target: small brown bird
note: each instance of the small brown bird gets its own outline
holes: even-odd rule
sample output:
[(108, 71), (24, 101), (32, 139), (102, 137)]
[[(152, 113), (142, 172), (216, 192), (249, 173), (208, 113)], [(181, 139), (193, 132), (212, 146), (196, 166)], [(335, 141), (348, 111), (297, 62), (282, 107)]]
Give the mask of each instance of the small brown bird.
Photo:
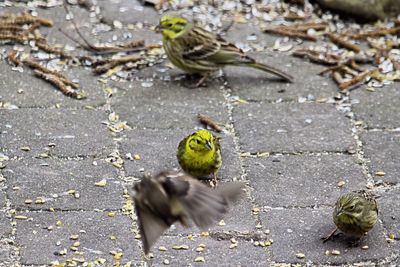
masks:
[(189, 226), (190, 218), (199, 228), (204, 229), (220, 219), (228, 210), (229, 206), (241, 196), (243, 192), (243, 184), (239, 182), (232, 182), (223, 184), (214, 190), (188, 175), (180, 172), (170, 171), (165, 171), (153, 176), (145, 175), (141, 181), (134, 185), (134, 193), (131, 194), (134, 201), (143, 247), (145, 254), (149, 253), (151, 247), (163, 233), (173, 224), (178, 221), (185, 227)]
[(378, 206), (375, 197), (371, 193), (364, 190), (350, 192), (342, 196), (337, 200), (333, 214), (333, 220), (337, 228), (329, 235), (323, 238), (324, 242), (325, 242), (335, 235), (335, 233), (338, 229), (347, 235), (359, 238), (372, 229), (376, 223), (378, 215)]

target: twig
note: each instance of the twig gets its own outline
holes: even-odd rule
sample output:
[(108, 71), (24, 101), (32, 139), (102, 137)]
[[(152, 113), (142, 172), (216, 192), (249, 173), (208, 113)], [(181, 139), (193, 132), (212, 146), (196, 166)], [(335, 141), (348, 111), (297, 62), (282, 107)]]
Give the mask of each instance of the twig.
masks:
[(223, 128), (221, 127), (209, 117), (205, 115), (201, 114), (198, 114), (198, 118), (201, 123), (212, 128), (213, 129), (217, 132), (222, 132), (223, 130)]
[(49, 74), (50, 74), (57, 77), (58, 79), (66, 85), (71, 86), (71, 87), (76, 89), (79, 88), (79, 85), (75, 83), (74, 83), (68, 79), (62, 74), (56, 71), (48, 69), (48, 68), (41, 65), (37, 62), (31, 59), (27, 58), (22, 61), (22, 62), (29, 67), (42, 73)]
[(346, 48), (355, 52), (358, 53), (362, 50), (361, 49), (358, 45), (353, 44), (346, 40), (342, 37), (341, 36), (330, 33), (327, 33), (327, 35), (332, 42), (342, 47)]
[(374, 68), (374, 69), (367, 70), (361, 73), (356, 76), (355, 76), (351, 79), (347, 81), (345, 81), (339, 84), (339, 89), (344, 90), (362, 81), (369, 75), (374, 72), (379, 70), (378, 68)]
[(297, 31), (279, 28), (266, 28), (262, 31), (266, 33), (272, 33), (287, 36), (293, 38), (298, 38), (315, 42), (317, 39), (316, 37), (312, 36), (300, 31)]
[(389, 34), (396, 34), (400, 32), (400, 27), (395, 27), (393, 28), (389, 28), (372, 31), (359, 33), (355, 34), (347, 33), (346, 35), (351, 38), (354, 39), (358, 40), (361, 39), (367, 39), (365, 38), (370, 37), (383, 36)]
[(8, 58), (10, 62), (16, 66), (17, 66), (21, 65), (21, 61), (18, 59), (17, 54), (17, 50), (13, 49), (10, 49), (8, 52)]
[(50, 73), (46, 73), (42, 72), (39, 70), (35, 69), (34, 71), (35, 75), (54, 85), (56, 87), (64, 94), (73, 98), (78, 99), (83, 99), (87, 97), (85, 95), (74, 90), (69, 86), (64, 84), (57, 76)]
[(312, 49), (308, 49), (304, 48), (306, 49), (299, 49), (295, 51), (294, 51), (292, 55), (298, 57), (306, 57), (310, 59), (311, 61), (322, 64), (329, 65), (336, 65), (341, 60), (340, 56), (326, 52), (320, 52)]

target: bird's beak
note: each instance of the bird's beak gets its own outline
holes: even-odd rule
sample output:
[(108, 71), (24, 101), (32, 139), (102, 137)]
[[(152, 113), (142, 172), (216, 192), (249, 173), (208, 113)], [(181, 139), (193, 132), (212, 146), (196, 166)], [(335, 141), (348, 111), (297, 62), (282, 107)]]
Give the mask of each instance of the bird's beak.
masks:
[(212, 150), (212, 144), (209, 142), (208, 141), (205, 145), (205, 146), (208, 150)]
[(158, 24), (155, 28), (155, 32), (158, 33), (162, 32), (162, 29), (160, 24)]
[(340, 208), (337, 213), (337, 215), (338, 217), (343, 214), (343, 210), (344, 209)]

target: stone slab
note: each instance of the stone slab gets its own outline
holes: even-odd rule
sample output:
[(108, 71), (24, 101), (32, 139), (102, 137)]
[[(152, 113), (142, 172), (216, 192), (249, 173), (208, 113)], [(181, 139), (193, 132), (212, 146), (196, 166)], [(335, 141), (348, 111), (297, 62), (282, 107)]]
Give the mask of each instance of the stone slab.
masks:
[(383, 225), (385, 228), (388, 234), (394, 234), (396, 240), (400, 240), (400, 190), (397, 188), (387, 192), (380, 193), (381, 197), (377, 199), (379, 207), (378, 205)]
[(337, 92), (337, 87), (330, 77), (322, 77), (316, 74), (321, 71), (321, 67), (306, 60), (292, 57), (293, 56), (275, 52), (258, 52), (256, 53), (248, 53), (254, 58), (261, 63), (266, 64), (292, 75), (294, 78), (294, 83), (284, 83), (275, 76), (270, 74), (250, 68), (238, 67), (232, 67), (226, 68), (226, 77), (228, 84), (232, 89), (232, 95), (238, 96), (243, 99), (250, 101), (276, 101), (280, 100), (297, 102), (299, 98), (303, 98), (315, 100), (327, 99), (333, 97)]
[[(64, 262), (75, 258), (82, 259), (87, 262), (97, 260), (101, 258), (106, 260), (106, 266), (111, 266), (117, 262), (124, 263), (131, 261), (134, 263), (139, 261), (141, 253), (137, 240), (134, 239), (134, 235), (131, 231), (131, 227), (132, 221), (127, 216), (117, 213), (115, 217), (109, 217), (107, 213), (99, 212), (26, 212), (18, 215), (24, 215), (33, 219), (17, 221), (17, 230), (16, 239), (20, 247), (21, 264), (30, 265), (47, 265), (54, 261)], [(80, 242), (80, 246), (77, 246), (77, 250), (82, 255), (77, 255), (70, 249), (75, 242)], [(114, 259), (110, 251), (122, 252), (123, 254), (120, 260)], [(57, 253), (66, 248), (66, 255), (62, 256)], [(71, 239), (71, 235), (79, 235), (75, 241)], [(48, 226), (53, 226), (53, 230), (49, 231)], [(110, 239), (110, 236), (115, 236), (114, 240)], [(60, 226), (55, 225), (60, 220)], [(56, 245), (59, 240), (60, 245)]]
[[(126, 153), (137, 154), (142, 158), (139, 160), (125, 160), (125, 169), (128, 175), (132, 175), (140, 178), (145, 172), (155, 173), (164, 169), (179, 168), (179, 165), (176, 156), (178, 146), (180, 141), (197, 130), (183, 130), (177, 129), (173, 130), (154, 130), (148, 129), (146, 130), (133, 130), (126, 133), (126, 138), (122, 141), (121, 148), (124, 156)], [(213, 134), (220, 137), (221, 151), (223, 163), (222, 167), (218, 173), (218, 177), (224, 181), (230, 181), (240, 179), (241, 173), (239, 157), (235, 151), (232, 137), (225, 134)]]
[[(106, 102), (103, 90), (100, 84), (96, 81), (96, 77), (88, 70), (81, 68), (75, 68), (61, 71), (65, 76), (74, 81), (79, 82), (80, 86), (79, 91), (84, 90), (87, 94), (87, 98), (82, 100), (77, 100), (64, 95), (56, 88), (54, 86), (43, 80), (35, 77), (32, 71), (25, 67), (23, 74), (17, 71), (13, 71), (11, 66), (4, 62), (0, 62), (0, 72), (9, 78), (0, 80), (0, 87), (6, 89), (0, 91), (0, 101), (4, 102), (8, 102), (21, 108), (24, 107), (36, 108), (51, 107), (55, 107), (56, 104), (65, 108), (74, 108), (88, 106), (101, 106)], [(19, 93), (20, 89), (23, 92)], [(53, 67), (48, 68), (53, 69)]]
[[(8, 237), (12, 232), (11, 220), (8, 217), (6, 212), (4, 211), (0, 211), (0, 238)], [(1, 248), (1, 244), (0, 246)]]
[[(99, 209), (118, 210), (122, 208), (123, 204), (123, 188), (121, 182), (117, 177), (117, 173), (114, 167), (109, 163), (99, 160), (86, 159), (81, 160), (39, 159), (29, 159), (25, 160), (15, 161), (10, 162), (4, 171), (4, 175), (8, 180), (9, 187), (7, 191), (13, 208), (24, 209), (46, 209), (53, 208), (59, 210), (90, 210)], [(94, 184), (106, 178), (107, 184), (103, 188)], [(35, 204), (35, 201), (39, 198), (45, 199), (45, 203), (41, 204)], [(33, 200), (32, 204), (24, 203), (28, 199)], [(94, 160), (97, 165), (93, 165)], [(71, 193), (70, 190), (76, 190)]]
[(98, 5), (101, 9), (101, 13), (103, 20), (109, 24), (113, 24), (113, 21), (117, 20), (125, 24), (134, 24), (138, 22), (145, 24), (149, 24), (154, 25), (158, 24), (160, 16), (156, 10), (151, 6), (144, 6), (140, 1), (134, 0), (114, 0), (110, 2), (109, 0), (101, 0), (97, 1)]
[(351, 133), (351, 128), (350, 121), (332, 105), (309, 103), (305, 104), (289, 103), (280, 103), (276, 104), (268, 103), (250, 103), (248, 104), (239, 104), (234, 107), (233, 114), (234, 124), (236, 128), (242, 150), (253, 153), (258, 152), (278, 152), (325, 151), (346, 151), (351, 147), (355, 147), (355, 143)]
[(398, 100), (400, 96), (399, 86), (397, 82), (380, 88), (374, 88), (375, 92), (367, 91), (365, 86), (351, 93), (351, 97), (356, 104), (353, 105), (353, 110), (357, 118), (366, 122), (367, 127), (372, 128), (387, 128), (391, 129), (400, 127), (400, 114), (398, 111)]
[[(262, 265), (267, 266), (269, 265), (268, 254), (263, 248), (256, 247), (248, 241), (239, 240), (236, 248), (230, 249), (231, 242), (228, 240), (216, 240), (210, 237), (196, 237), (192, 240), (190, 240), (186, 237), (168, 237), (164, 236), (158, 241), (152, 250), (154, 258), (149, 261), (150, 265), (159, 266), (168, 263), (172, 266), (178, 266), (190, 264), (192, 266), (258, 266)], [(172, 249), (173, 246), (180, 246), (185, 244), (189, 249), (181, 250)], [(196, 251), (200, 244), (204, 244), (204, 249), (201, 253)], [(198, 257), (204, 257), (204, 262), (197, 262), (194, 260)], [(167, 247), (167, 251), (160, 251), (157, 249), (161, 246)]]
[[(398, 175), (400, 168), (400, 132), (384, 132), (378, 131), (376, 132), (366, 132), (361, 135), (361, 139), (363, 143), (363, 148), (365, 155), (369, 160), (368, 165), (369, 165), (371, 174), (374, 176), (374, 180), (377, 181), (381, 180), (388, 183), (395, 184), (399, 183), (400, 179)], [(379, 171), (385, 172), (385, 176), (378, 176), (374, 174)]]
[[(270, 236), (274, 241), (271, 247), (272, 253), (272, 260), (276, 262), (295, 263), (318, 265), (322, 264), (333, 265), (338, 265), (349, 264), (358, 262), (377, 261), (381, 260), (388, 256), (394, 252), (393, 246), (387, 243), (383, 234), (383, 228), (379, 223), (362, 239), (361, 246), (368, 245), (369, 249), (363, 250), (360, 246), (356, 247), (349, 246), (350, 239), (343, 236), (340, 236), (334, 240), (323, 243), (321, 238), (333, 230), (335, 226), (332, 221), (332, 209), (285, 209), (283, 210), (271, 210), (260, 215), (264, 228), (270, 229)], [(342, 253), (338, 256), (330, 255), (325, 255), (327, 251), (338, 250)], [(305, 253), (305, 259), (298, 259), (296, 256), (297, 253)]]
[[(18, 109), (14, 110), (0, 110), (0, 120), (5, 123), (0, 124), (0, 143), (9, 157), (15, 156), (22, 157), (34, 157), (41, 153), (45, 152), (49, 149), (51, 155), (65, 157), (83, 156), (108, 154), (113, 146), (112, 139), (106, 126), (101, 123), (107, 119), (107, 114), (92, 110), (75, 110), (53, 109)], [(28, 152), (21, 151), (20, 148), (28, 146), (32, 150)], [(52, 143), (53, 148), (47, 146)]]
[[(367, 181), (363, 174), (362, 166), (356, 164), (354, 157), (347, 155), (330, 155), (275, 155), (270, 157), (245, 159), (245, 167), (251, 187), (254, 188), (253, 195), (255, 202), (259, 205), (273, 207), (311, 207), (325, 205), (332, 205), (340, 195), (346, 192), (359, 189), (364, 188)], [(345, 181), (344, 187), (338, 187), (338, 181)]]
[(144, 83), (152, 83), (152, 87), (142, 87), (143, 81), (119, 84), (124, 87), (124, 91), (120, 90), (112, 100), (112, 106), (116, 113), (120, 115), (120, 118), (127, 121), (132, 127), (142, 129), (149, 128), (178, 129), (176, 128), (191, 129), (198, 124), (197, 114), (201, 113), (209, 116), (218, 122), (225, 123), (228, 121), (228, 112), (224, 104), (224, 97), (222, 92), (215, 86), (204, 88), (189, 89), (181, 85), (179, 81), (161, 81), (157, 79), (152, 79)]

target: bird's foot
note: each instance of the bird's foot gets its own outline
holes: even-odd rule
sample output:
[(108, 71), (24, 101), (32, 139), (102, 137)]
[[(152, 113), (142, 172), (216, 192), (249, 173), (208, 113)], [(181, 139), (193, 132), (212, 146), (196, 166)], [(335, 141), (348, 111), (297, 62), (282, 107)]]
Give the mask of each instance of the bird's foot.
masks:
[[(205, 80), (207, 79), (208, 75), (191, 74), (187, 74), (186, 77), (186, 81), (190, 81), (184, 83), (184, 86), (188, 88), (193, 89), (201, 87), (207, 87), (207, 84)], [(194, 81), (197, 80), (196, 82)]]
[(217, 187), (218, 183), (218, 179), (216, 173), (215, 175), (214, 173), (213, 178), (210, 182), (210, 186), (213, 188)]
[(338, 235), (340, 234), (335, 234), (338, 229), (336, 227), (330, 234), (326, 236), (321, 238), (323, 241), (323, 243), (327, 242), (328, 240), (332, 239)]

